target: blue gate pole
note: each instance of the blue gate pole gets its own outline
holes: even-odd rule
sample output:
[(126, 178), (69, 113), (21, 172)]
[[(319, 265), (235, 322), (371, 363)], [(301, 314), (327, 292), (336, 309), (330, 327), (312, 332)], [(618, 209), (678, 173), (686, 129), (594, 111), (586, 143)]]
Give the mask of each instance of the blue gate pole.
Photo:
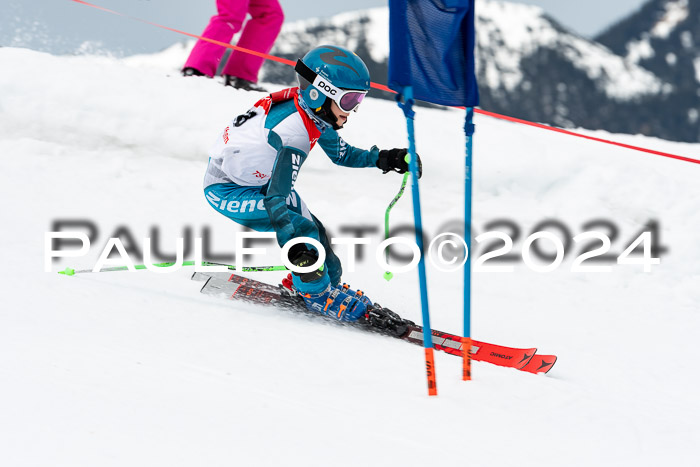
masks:
[(414, 118), (415, 114), (412, 109), (413, 101), (413, 90), (410, 85), (402, 89), (405, 100), (404, 104), (399, 103), (406, 117), (409, 145), (408, 149), (410, 157), (409, 167), (412, 177), (412, 192), (416, 242), (420, 251), (420, 259), (418, 265), (423, 327), (423, 336), (426, 360), (426, 367), (429, 396), (437, 395), (436, 375), (434, 363), (432, 333), (430, 323), (424, 248), (421, 210), (415, 142), (414, 125)]
[(473, 172), (473, 157), (472, 144), (475, 127), (473, 123), (473, 117), (474, 111), (473, 107), (467, 107), (465, 122), (466, 145), (465, 168), (465, 186), (464, 235), (467, 246), (467, 258), (464, 267), (464, 283), (463, 288), (464, 298), (464, 332), (462, 342), (463, 364), (463, 374), (462, 378), (464, 381), (471, 380), (471, 269), (471, 236), (472, 214)]

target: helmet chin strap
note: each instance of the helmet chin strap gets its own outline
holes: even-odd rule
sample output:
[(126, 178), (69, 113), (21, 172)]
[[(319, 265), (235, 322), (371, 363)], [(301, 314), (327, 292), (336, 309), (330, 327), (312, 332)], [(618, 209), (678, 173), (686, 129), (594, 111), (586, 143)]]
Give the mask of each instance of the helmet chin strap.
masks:
[(335, 131), (343, 127), (338, 125), (338, 117), (336, 117), (332, 111), (331, 106), (331, 99), (327, 97), (326, 98), (322, 106), (314, 110), (317, 115), (326, 122), (330, 124)]

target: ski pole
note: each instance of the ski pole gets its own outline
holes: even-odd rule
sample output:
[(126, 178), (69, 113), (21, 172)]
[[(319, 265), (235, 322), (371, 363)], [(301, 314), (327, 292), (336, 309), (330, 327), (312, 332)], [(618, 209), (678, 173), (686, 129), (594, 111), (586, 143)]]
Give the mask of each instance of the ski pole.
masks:
[[(386, 210), (385, 215), (385, 240), (389, 238), (389, 219), (390, 213), (394, 206), (402, 196), (404, 192), (410, 172), (411, 171), (407, 171), (404, 175), (400, 189), (396, 196), (393, 199)], [(387, 270), (384, 275), (384, 280), (390, 281), (393, 277), (393, 273)], [(389, 258), (389, 252), (388, 247), (385, 251), (387, 265)], [(405, 160), (409, 163), (410, 157), (407, 153)]]
[[(283, 271), (287, 270), (286, 266), (254, 266), (239, 268), (243, 272), (255, 272), (278, 271)], [(64, 270), (57, 273), (70, 276), (85, 273), (92, 273), (93, 269), (76, 270), (68, 267)], [(236, 269), (235, 265), (203, 261), (201, 263), (202, 266), (224, 266), (232, 270)], [(118, 266), (114, 267), (104, 268), (96, 272), (108, 272), (129, 270), (127, 266)], [(173, 262), (154, 263), (154, 267), (169, 267), (176, 264)], [(194, 266), (196, 262), (192, 261), (184, 261), (182, 266)], [(146, 269), (146, 265), (134, 265), (135, 269), (139, 270)]]

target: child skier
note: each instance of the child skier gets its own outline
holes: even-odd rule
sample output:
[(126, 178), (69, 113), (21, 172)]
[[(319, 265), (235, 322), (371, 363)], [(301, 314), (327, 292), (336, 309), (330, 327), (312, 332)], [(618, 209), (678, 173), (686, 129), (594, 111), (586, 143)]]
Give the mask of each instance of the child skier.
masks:
[[(340, 284), (342, 270), (339, 259), (333, 252), (322, 223), (312, 214), (293, 188), (298, 173), (310, 150), (317, 142), (335, 164), (348, 167), (376, 167), (386, 172), (405, 173), (409, 168), (405, 159), (406, 149), (379, 150), (375, 145), (369, 150), (358, 149), (347, 144), (336, 132), (346, 124), (349, 112), (356, 110), (370, 88), (370, 77), (367, 67), (357, 55), (342, 47), (324, 45), (311, 50), (295, 66), (300, 87), (286, 89), (272, 94), (258, 101), (253, 108), (231, 121), (212, 149), (204, 183), (205, 195), (211, 206), (225, 216), (256, 231), (274, 231), (280, 246), (297, 237), (312, 237), (322, 244), (326, 253), (325, 265), (310, 273), (292, 274), (284, 283), (302, 297), (308, 309), (345, 321), (353, 322), (367, 320), (373, 303), (360, 291), (356, 292)], [(318, 252), (302, 242), (289, 250), (290, 263), (301, 267), (313, 264), (318, 258)]]

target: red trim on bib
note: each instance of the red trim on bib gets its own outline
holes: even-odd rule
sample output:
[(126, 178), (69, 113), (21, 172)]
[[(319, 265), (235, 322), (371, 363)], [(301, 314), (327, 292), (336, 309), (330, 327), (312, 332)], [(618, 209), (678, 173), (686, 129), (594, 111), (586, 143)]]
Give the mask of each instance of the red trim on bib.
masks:
[(272, 105), (278, 103), (293, 99), (298, 112), (301, 117), (308, 134), (310, 145), (312, 149), (322, 134), (311, 119), (300, 106), (298, 100), (298, 87), (294, 87), (275, 92), (258, 101), (255, 105), (257, 107), (261, 107), (265, 110), (265, 114), (268, 114)]
[(294, 102), (297, 109), (302, 118), (303, 121), (309, 135), (310, 149), (312, 149), (320, 137), (321, 133), (314, 123), (304, 110), (300, 106), (298, 100), (298, 94), (295, 93), (294, 98)]

